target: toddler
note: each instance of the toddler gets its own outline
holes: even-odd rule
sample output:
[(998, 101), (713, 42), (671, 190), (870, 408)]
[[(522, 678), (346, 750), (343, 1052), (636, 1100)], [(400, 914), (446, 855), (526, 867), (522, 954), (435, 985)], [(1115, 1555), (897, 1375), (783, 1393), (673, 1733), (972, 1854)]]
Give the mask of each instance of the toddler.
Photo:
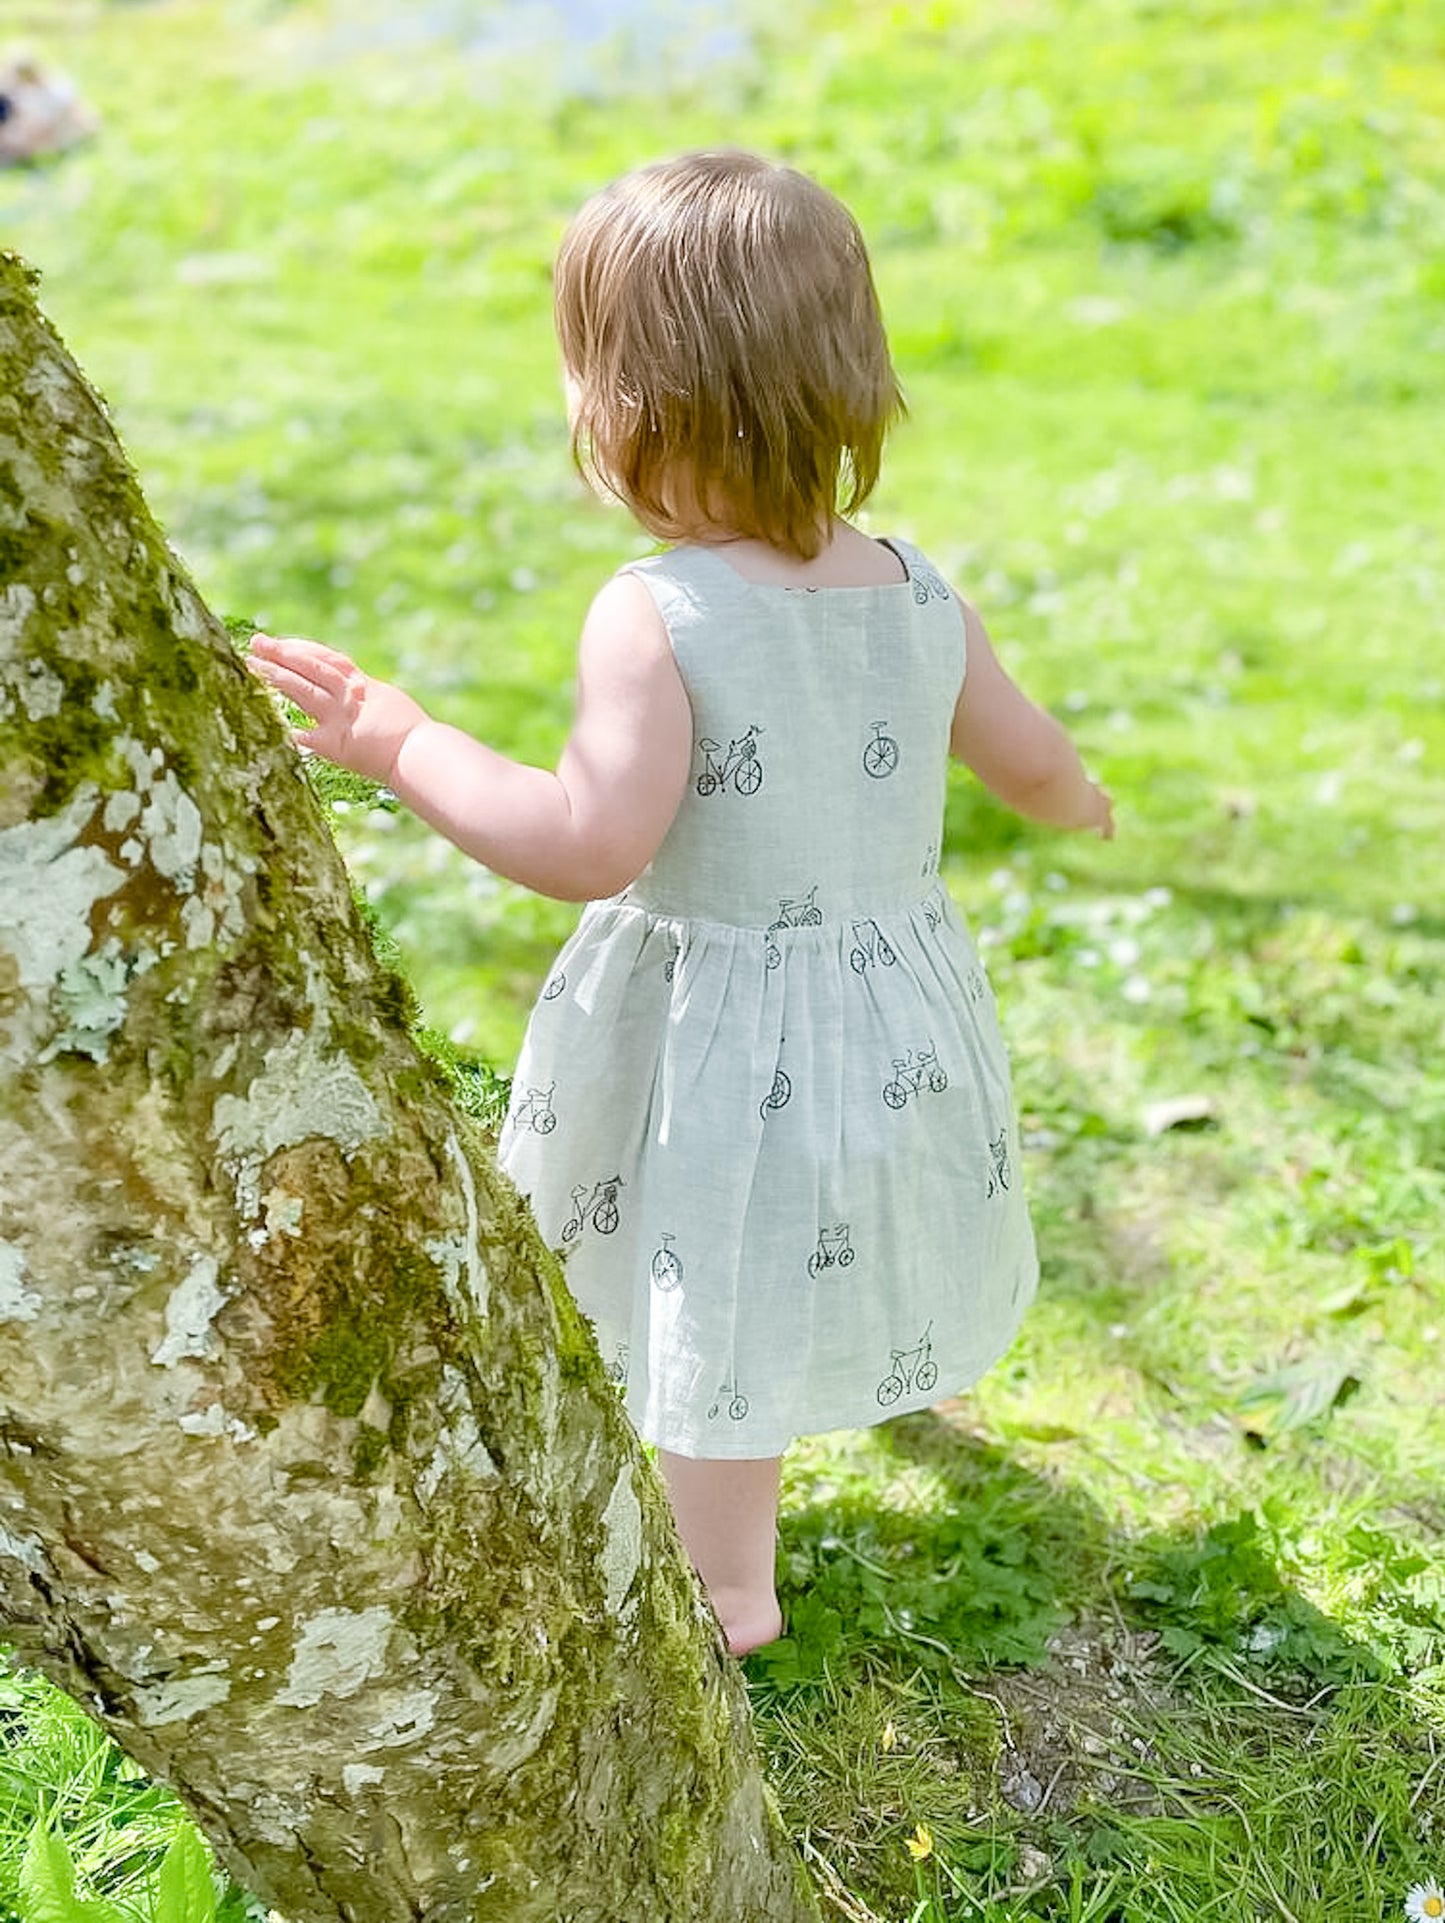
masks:
[(1009, 1346), (1037, 1281), (1004, 1053), (988, 979), (937, 874), (949, 751), (1010, 807), (1053, 826), (1112, 832), (1111, 809), (1061, 729), (1007, 677), (976, 614), (907, 541), (870, 539), (850, 521), (875, 484), (884, 436), (901, 407), (862, 237), (846, 208), (803, 174), (738, 151), (695, 153), (630, 173), (584, 206), (563, 240), (556, 268), (556, 314), (578, 463), (667, 546), (616, 574), (595, 598), (581, 631), (575, 724), (554, 773), (519, 764), (429, 716), (405, 694), (315, 643), (257, 637), (252, 652), (263, 674), (314, 719), (303, 744), (379, 782), (488, 868), (543, 893), (588, 904), (540, 994), (519, 1061), (500, 1154), (565, 1267), (639, 1433), (655, 1444), (683, 1540), (738, 1655), (781, 1633), (773, 1570), (780, 1457), (792, 1437), (915, 1411), (977, 1379)]

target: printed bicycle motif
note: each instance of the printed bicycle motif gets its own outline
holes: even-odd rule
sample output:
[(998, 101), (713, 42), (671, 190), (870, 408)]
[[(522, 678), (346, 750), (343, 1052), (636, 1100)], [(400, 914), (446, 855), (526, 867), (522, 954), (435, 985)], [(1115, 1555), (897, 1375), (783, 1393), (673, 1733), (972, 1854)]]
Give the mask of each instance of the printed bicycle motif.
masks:
[(528, 1127), (538, 1134), (550, 1134), (557, 1126), (557, 1118), (552, 1107), (555, 1085), (555, 1081), (543, 1089), (529, 1086), (525, 1098), (514, 1111), (511, 1118), (514, 1128)]
[(787, 1073), (780, 1068), (775, 1071), (772, 1087), (768, 1095), (760, 1102), (759, 1113), (764, 1120), (769, 1111), (779, 1110), (787, 1104), (791, 1097), (792, 1089), (791, 1081)]
[(571, 1241), (582, 1233), (589, 1221), (599, 1234), (607, 1235), (615, 1232), (620, 1220), (617, 1199), (620, 1188), (625, 1185), (620, 1174), (594, 1184), (589, 1192), (586, 1184), (579, 1184), (572, 1189), (573, 1214), (561, 1231), (563, 1242)]
[(683, 1265), (681, 1259), (672, 1249), (674, 1234), (664, 1232), (661, 1236), (661, 1244), (651, 1257), (650, 1272), (652, 1281), (659, 1290), (669, 1291), (677, 1287), (683, 1279)]
[(855, 944), (850, 953), (850, 964), (856, 973), (863, 975), (871, 961), (890, 968), (896, 961), (896, 954), (879, 929), (875, 919), (868, 919), (851, 923)]
[(926, 1394), (936, 1386), (939, 1372), (931, 1357), (931, 1320), (917, 1345), (910, 1349), (891, 1351), (892, 1372), (877, 1386), (877, 1401), (884, 1407), (891, 1406), (907, 1392), (915, 1391)]
[(848, 1223), (839, 1223), (831, 1229), (821, 1228), (817, 1247), (808, 1259), (807, 1268), (810, 1276), (815, 1278), (822, 1270), (836, 1266), (846, 1268), (854, 1262), (855, 1254), (850, 1242), (850, 1231)]
[(914, 601), (921, 606), (933, 598), (948, 600), (952, 598), (951, 591), (936, 571), (927, 564), (915, 559), (910, 570)]
[(696, 781), (696, 790), (699, 796), (705, 797), (724, 790), (730, 780), (738, 794), (745, 796), (753, 795), (763, 783), (763, 767), (757, 753), (756, 736), (763, 731), (759, 724), (751, 724), (743, 736), (731, 740), (725, 754), (717, 741), (704, 737), (697, 743), (704, 756), (704, 766)]
[(769, 969), (777, 967), (781, 961), (781, 950), (773, 938), (777, 932), (788, 929), (819, 926), (824, 920), (823, 911), (816, 906), (817, 884), (805, 896), (798, 898), (779, 898), (779, 917), (767, 928), (766, 965)]
[(882, 1093), (884, 1102), (892, 1109), (902, 1110), (912, 1095), (922, 1093), (925, 1082), (929, 1091), (939, 1095), (948, 1087), (947, 1074), (938, 1063), (936, 1045), (930, 1041), (929, 1048), (910, 1052), (906, 1057), (893, 1059), (894, 1077), (885, 1084)]
[(545, 1001), (552, 1001), (564, 992), (567, 984), (566, 973), (560, 971), (549, 979), (544, 988), (541, 999)]
[(740, 1421), (746, 1418), (750, 1405), (746, 1396), (739, 1392), (735, 1380), (720, 1384), (714, 1400), (707, 1413), (707, 1420), (716, 1420), (723, 1407), (725, 1398), (728, 1417), (734, 1421)]
[(899, 745), (897, 740), (884, 732), (887, 722), (875, 721), (870, 724), (873, 730), (873, 737), (864, 747), (862, 753), (862, 763), (865, 773), (875, 779), (882, 779), (891, 775), (897, 767), (899, 758)]
[(1010, 1188), (1010, 1163), (1007, 1130), (1005, 1126), (996, 1138), (988, 1143), (994, 1167), (989, 1175), (986, 1196), (989, 1199)]

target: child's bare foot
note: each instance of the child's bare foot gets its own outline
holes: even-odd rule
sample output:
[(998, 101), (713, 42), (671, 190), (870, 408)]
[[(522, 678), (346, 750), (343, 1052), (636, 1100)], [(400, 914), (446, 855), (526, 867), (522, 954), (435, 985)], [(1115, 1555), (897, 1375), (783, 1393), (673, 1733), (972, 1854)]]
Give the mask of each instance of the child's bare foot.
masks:
[(783, 1618), (775, 1597), (762, 1600), (747, 1594), (740, 1594), (733, 1597), (713, 1597), (714, 1604), (722, 1624), (729, 1651), (734, 1657), (740, 1658), (778, 1638), (783, 1632)]

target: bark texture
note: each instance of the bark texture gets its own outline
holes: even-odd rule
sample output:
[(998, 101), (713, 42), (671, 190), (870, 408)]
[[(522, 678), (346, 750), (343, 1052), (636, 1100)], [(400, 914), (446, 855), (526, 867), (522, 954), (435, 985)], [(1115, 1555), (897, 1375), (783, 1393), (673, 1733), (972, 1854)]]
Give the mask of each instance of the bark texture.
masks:
[(618, 1411), (589, 1335), (526, 1214), (407, 1036), (406, 989), (374, 964), (330, 840), (279, 723), (154, 526), (104, 413), (36, 307), (27, 269), (0, 256), (0, 1556), (0, 1635), (85, 1705), (150, 1772), (175, 1784), (233, 1871), (294, 1923), (425, 1918), (431, 1923), (787, 1923), (815, 1914), (768, 1800), (750, 1741), (745, 1694), (677, 1547), (661, 1490)]

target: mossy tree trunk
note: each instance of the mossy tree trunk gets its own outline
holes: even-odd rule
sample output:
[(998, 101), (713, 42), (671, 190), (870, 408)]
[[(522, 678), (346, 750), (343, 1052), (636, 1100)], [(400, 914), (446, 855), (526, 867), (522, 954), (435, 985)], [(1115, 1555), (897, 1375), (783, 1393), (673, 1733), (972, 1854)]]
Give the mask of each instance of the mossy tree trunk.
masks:
[(0, 1496), (0, 1635), (86, 1706), (148, 1770), (176, 1786), (233, 1871), (291, 1920), (505, 1919), (505, 1923), (789, 1923), (813, 1913), (760, 1781), (741, 1684), (680, 1555), (659, 1486), (619, 1414), (591, 1342), (526, 1214), (407, 1037), (403, 991), (373, 962), (336, 855), (279, 723), (156, 530), (101, 407), (38, 312), (25, 268), (0, 256)]

